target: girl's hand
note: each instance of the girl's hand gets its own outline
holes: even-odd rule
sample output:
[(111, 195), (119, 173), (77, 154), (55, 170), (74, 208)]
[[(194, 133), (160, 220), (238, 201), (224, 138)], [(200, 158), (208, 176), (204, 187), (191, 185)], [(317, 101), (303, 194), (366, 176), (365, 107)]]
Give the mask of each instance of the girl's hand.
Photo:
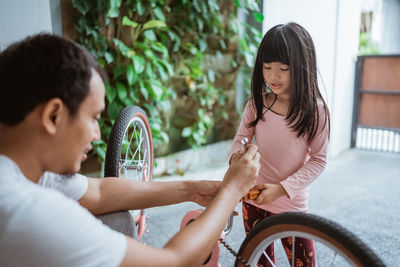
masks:
[(262, 184), (254, 186), (254, 189), (257, 189), (262, 190), (261, 194), (253, 201), (258, 205), (270, 204), (280, 197), (286, 195), (286, 191), (285, 190), (281, 184), (272, 184), (264, 183), (266, 184)]

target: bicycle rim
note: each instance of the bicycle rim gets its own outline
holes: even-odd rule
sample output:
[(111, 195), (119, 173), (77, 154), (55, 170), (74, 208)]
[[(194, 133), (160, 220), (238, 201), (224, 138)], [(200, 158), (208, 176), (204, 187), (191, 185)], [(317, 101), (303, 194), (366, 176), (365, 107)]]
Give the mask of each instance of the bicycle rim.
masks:
[[(270, 244), (274, 243), (276, 260), (274, 265), (270, 262), (270, 266), (296, 266), (294, 258), (289, 260), (284, 252), (279, 253), (280, 241), (283, 238), (306, 238), (315, 242), (317, 266), (385, 266), (372, 250), (359, 239), (347, 230), (336, 223), (321, 217), (310, 214), (292, 212), (275, 215), (266, 219), (261, 222), (251, 231), (242, 244), (239, 253), (251, 266), (256, 266), (260, 259), (267, 256), (264, 251)], [(242, 266), (237, 260), (234, 266)]]
[(148, 181), (151, 177), (151, 164), (152, 164), (149, 134), (145, 123), (141, 117), (137, 116), (133, 116), (129, 122), (124, 135), (121, 150), (121, 155), (119, 161), (119, 177), (133, 180), (144, 181)]
[[(126, 179), (141, 181), (151, 181), (153, 170), (153, 148), (151, 131), (146, 114), (142, 109), (136, 106), (129, 106), (122, 110), (113, 125), (107, 148), (105, 164), (105, 176), (112, 177), (118, 177)], [(145, 225), (144, 210), (132, 210), (131, 213), (137, 225), (138, 240), (144, 232)]]

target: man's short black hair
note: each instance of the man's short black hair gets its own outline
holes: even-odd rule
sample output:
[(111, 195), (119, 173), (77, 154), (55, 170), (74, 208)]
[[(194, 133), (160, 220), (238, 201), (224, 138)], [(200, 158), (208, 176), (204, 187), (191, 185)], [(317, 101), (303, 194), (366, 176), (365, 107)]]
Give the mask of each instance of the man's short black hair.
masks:
[(92, 74), (92, 69), (96, 70), (105, 82), (106, 77), (104, 72), (91, 55), (74, 42), (55, 35), (41, 33), (27, 38), (19, 42), (13, 44), (0, 54), (0, 123), (6, 125), (11, 126), (16, 125), (24, 120), (25, 116), (35, 108), (39, 104), (44, 103), (52, 98), (60, 98), (67, 107), (71, 116), (75, 115), (83, 101), (89, 93), (89, 84)]

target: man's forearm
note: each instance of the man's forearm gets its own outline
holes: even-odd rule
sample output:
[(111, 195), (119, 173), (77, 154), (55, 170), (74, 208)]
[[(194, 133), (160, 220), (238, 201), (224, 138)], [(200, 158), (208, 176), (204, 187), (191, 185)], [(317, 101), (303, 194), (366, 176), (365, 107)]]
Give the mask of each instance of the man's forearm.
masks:
[[(227, 190), (224, 190), (218, 193), (218, 194), (207, 208), (197, 219), (186, 226), (179, 234), (175, 236), (168, 242), (164, 248), (169, 249), (173, 249), (180, 252), (180, 255), (185, 255), (185, 257), (188, 261), (185, 266), (190, 266), (194, 263), (189, 260), (196, 257), (200, 258), (202, 263), (206, 259), (215, 244), (235, 206), (236, 206), (242, 196), (241, 194)], [(190, 242), (184, 242), (184, 240), (190, 240)]]
[(190, 181), (147, 182), (141, 182), (124, 179), (114, 178), (106, 178), (100, 179), (88, 178), (89, 182), (88, 189), (84, 196), (79, 200), (80, 204), (96, 215), (123, 210), (150, 208), (151, 207), (173, 204), (192, 200), (194, 183)]

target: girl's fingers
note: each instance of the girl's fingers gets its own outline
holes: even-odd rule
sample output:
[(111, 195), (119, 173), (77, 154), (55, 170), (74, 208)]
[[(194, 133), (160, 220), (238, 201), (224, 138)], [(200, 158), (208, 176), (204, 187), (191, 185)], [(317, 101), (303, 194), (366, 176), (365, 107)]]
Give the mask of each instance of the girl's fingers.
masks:
[(257, 184), (259, 185), (255, 185), (253, 188), (258, 190), (262, 190), (266, 188), (267, 187), (263, 184)]
[(262, 194), (260, 194), (257, 198), (256, 200), (255, 198), (255, 203), (258, 204), (260, 204), (262, 202), (263, 198)]

